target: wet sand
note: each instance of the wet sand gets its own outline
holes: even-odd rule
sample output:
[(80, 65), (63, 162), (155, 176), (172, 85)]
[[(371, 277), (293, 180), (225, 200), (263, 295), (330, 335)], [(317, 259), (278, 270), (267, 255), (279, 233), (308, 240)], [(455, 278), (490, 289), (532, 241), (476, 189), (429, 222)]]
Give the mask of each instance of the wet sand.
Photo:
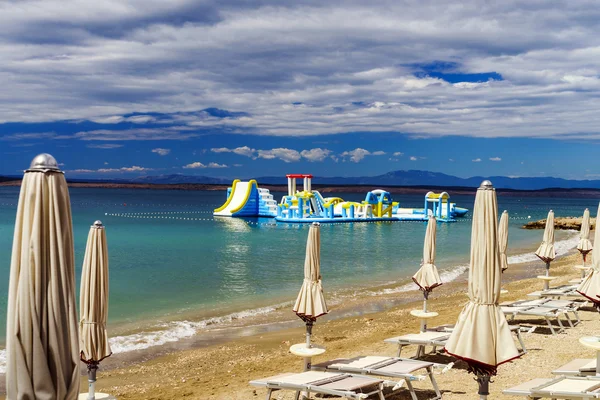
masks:
[[(120, 399), (241, 399), (264, 398), (266, 390), (250, 386), (247, 381), (284, 372), (301, 371), (301, 360), (289, 352), (290, 345), (304, 341), (304, 328), (299, 320), (294, 327), (264, 332), (231, 340), (225, 337), (223, 342), (200, 348), (183, 349), (145, 361), (137, 361), (132, 365), (119, 367), (115, 356), (115, 369), (99, 371), (98, 389), (115, 395)], [(312, 361), (319, 362), (338, 357), (348, 357), (360, 355), (395, 355), (394, 346), (383, 343), (383, 339), (405, 333), (418, 332), (419, 322), (409, 314), (411, 309), (420, 308), (421, 302), (407, 299), (405, 303), (392, 306), (386, 310), (338, 319), (320, 320), (315, 324), (313, 341), (327, 347), (327, 352)], [(534, 377), (549, 377), (551, 370), (574, 358), (594, 358), (593, 352), (578, 344), (578, 337), (592, 335), (600, 331), (600, 319), (595, 311), (581, 312), (582, 323), (553, 338), (547, 328), (539, 327), (534, 333), (524, 334), (524, 339), (529, 351), (523, 358), (499, 367), (498, 375), (491, 386), (491, 398), (512, 398), (501, 394), (501, 390)], [(437, 324), (454, 323), (466, 300), (466, 279), (460, 279), (436, 289), (430, 297), (429, 308), (441, 314), (432, 323)], [(512, 265), (506, 274), (505, 288), (510, 291), (501, 300), (511, 300), (523, 298), (531, 291), (541, 288), (542, 283), (533, 277), (541, 273), (544, 268), (542, 261), (516, 265)], [(476, 399), (477, 386), (472, 376), (465, 371), (465, 365), (459, 362), (450, 372), (436, 377), (445, 399)], [(552, 275), (560, 278), (552, 283), (557, 285), (579, 276), (577, 271), (571, 266), (579, 263), (580, 257), (573, 253), (554, 262), (551, 269)], [(421, 398), (431, 397), (433, 393), (426, 381), (414, 383)], [(357, 309), (368, 312), (367, 300), (363, 297), (355, 299)], [(393, 400), (410, 398), (405, 390), (386, 397)], [(292, 392), (276, 392), (275, 399), (293, 399)], [(331, 314), (341, 311), (343, 306), (332, 306)], [(543, 322), (534, 320), (521, 320), (522, 324)], [(448, 361), (446, 356), (436, 356), (436, 361)], [(86, 390), (87, 382), (83, 377), (81, 390)], [(413, 350), (408, 348), (405, 355), (411, 355)], [(214, 340), (220, 341), (217, 332)]]

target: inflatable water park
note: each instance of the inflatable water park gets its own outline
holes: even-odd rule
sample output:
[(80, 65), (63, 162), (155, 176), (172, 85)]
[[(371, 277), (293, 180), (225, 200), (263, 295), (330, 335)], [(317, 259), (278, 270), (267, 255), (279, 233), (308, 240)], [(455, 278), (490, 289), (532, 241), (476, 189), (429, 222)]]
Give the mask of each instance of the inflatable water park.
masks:
[[(424, 208), (401, 208), (398, 202), (394, 202), (392, 196), (388, 191), (377, 189), (367, 192), (365, 198), (362, 202), (345, 201), (338, 197), (323, 197), (319, 191), (311, 189), (313, 176), (309, 174), (286, 174), (288, 191), (278, 204), (268, 189), (260, 188), (256, 180), (252, 180), (245, 182), (236, 179), (227, 190), (227, 199), (222, 206), (214, 210), (214, 216), (231, 217), (264, 217), (275, 218), (277, 222), (298, 223), (310, 223), (314, 222), (327, 223), (353, 222), (394, 221), (427, 221), (430, 216), (435, 216), (439, 222), (454, 222), (457, 218), (465, 216), (468, 210), (457, 206), (450, 201), (450, 195), (446, 192), (439, 193), (429, 192), (425, 194)], [(302, 188), (298, 191), (297, 184), (298, 179), (302, 179)]]

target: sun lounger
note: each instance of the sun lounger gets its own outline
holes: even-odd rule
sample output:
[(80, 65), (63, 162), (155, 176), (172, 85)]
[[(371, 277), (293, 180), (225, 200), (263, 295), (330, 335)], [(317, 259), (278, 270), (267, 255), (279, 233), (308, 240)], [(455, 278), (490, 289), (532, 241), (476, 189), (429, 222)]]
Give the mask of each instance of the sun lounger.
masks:
[(574, 359), (568, 363), (552, 371), (552, 374), (556, 375), (573, 376), (595, 376), (596, 372), (597, 359)]
[[(562, 310), (570, 326), (573, 327), (581, 322), (578, 312), (579, 309), (588, 303), (584, 300), (555, 300), (547, 298), (539, 298), (541, 299), (529, 300), (524, 300), (509, 302), (504, 302), (500, 304), (501, 306), (518, 307), (540, 307), (556, 309)], [(575, 323), (570, 319), (568, 313), (572, 313), (575, 318)]]
[(558, 287), (540, 291), (536, 291), (528, 294), (527, 297), (538, 298), (567, 299), (574, 299), (572, 300), (585, 299), (582, 295), (576, 291), (578, 285), (563, 285)]
[(383, 340), (384, 342), (398, 345), (397, 357), (401, 357), (402, 348), (406, 346), (413, 345), (418, 346), (416, 355), (413, 358), (417, 359), (425, 355), (426, 346), (432, 346), (433, 348), (432, 352), (436, 351), (437, 347), (444, 347), (446, 341), (449, 337), (451, 332), (443, 331), (434, 331), (420, 332), (416, 334), (407, 334)]
[[(430, 328), (425, 332), (421, 332), (417, 334), (408, 334), (383, 340), (387, 343), (392, 343), (398, 345), (397, 357), (401, 357), (402, 348), (409, 345), (417, 345), (418, 347), (414, 359), (418, 359), (426, 354), (426, 346), (432, 346), (432, 353), (434, 353), (438, 347), (442, 348), (444, 347), (454, 328), (454, 325), (443, 325), (434, 328)], [(522, 328), (518, 325), (512, 325), (510, 328), (512, 333), (516, 336), (521, 348), (519, 351), (521, 356), (527, 352), (522, 336), (520, 332)]]
[[(523, 339), (521, 335), (521, 331), (525, 329), (518, 325), (511, 325), (510, 330), (516, 337), (520, 345), (519, 355), (523, 355), (527, 353), (527, 350)], [(435, 331), (442, 331), (451, 333), (453, 330), (455, 325), (443, 325), (429, 329)]]
[(385, 400), (383, 393), (383, 380), (343, 373), (337, 373), (313, 371), (298, 373), (288, 373), (257, 380), (251, 381), (250, 384), (254, 386), (263, 387), (267, 388), (267, 400), (271, 399), (272, 393), (277, 390), (290, 390), (296, 392), (295, 399), (298, 400), (301, 392), (306, 392), (308, 397), (311, 393), (332, 395), (350, 399), (365, 399), (372, 395), (377, 394), (380, 400)]
[(534, 399), (548, 398), (555, 399), (588, 400), (600, 398), (600, 380), (596, 378), (584, 377), (560, 377), (553, 379), (548, 379), (538, 378), (533, 380), (503, 391), (504, 394), (522, 396)]
[(526, 306), (517, 306), (502, 306), (500, 307), (503, 313), (508, 317), (509, 321), (514, 321), (517, 316), (533, 316), (543, 318), (546, 322), (553, 336), (558, 334), (552, 325), (551, 320), (556, 320), (560, 328), (558, 332), (562, 332), (565, 328), (560, 318), (561, 315), (566, 316), (567, 320), (569, 320), (569, 318), (565, 311), (557, 308)]
[(412, 385), (412, 381), (423, 380), (424, 376), (415, 375), (414, 372), (420, 370), (425, 370), (437, 395), (432, 400), (443, 398), (442, 397), (433, 374), (433, 369), (435, 365), (445, 367), (445, 365), (410, 359), (405, 359), (394, 357), (370, 356), (363, 356), (353, 358), (337, 359), (314, 365), (312, 365), (312, 370), (327, 371), (336, 371), (355, 374), (373, 375), (403, 380), (396, 387), (400, 388), (405, 381), (412, 400), (419, 400)]

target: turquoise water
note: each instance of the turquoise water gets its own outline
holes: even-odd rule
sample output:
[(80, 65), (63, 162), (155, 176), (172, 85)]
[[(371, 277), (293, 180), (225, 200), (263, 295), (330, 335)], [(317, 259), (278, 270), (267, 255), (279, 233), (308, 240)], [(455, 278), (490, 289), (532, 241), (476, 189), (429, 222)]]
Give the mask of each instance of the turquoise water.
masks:
[[(224, 202), (226, 193), (205, 191), (173, 191), (75, 188), (70, 190), (72, 203), (78, 283), (89, 226), (98, 218), (106, 225), (109, 246), (110, 268), (110, 298), (109, 327), (145, 321), (149, 326), (159, 320), (177, 321), (179, 316), (200, 319), (277, 303), (294, 299), (303, 279), (303, 263), (308, 227), (275, 223), (268, 219), (213, 219), (212, 210)], [(419, 268), (426, 225), (421, 222), (322, 225), (322, 273), (327, 294), (350, 287), (361, 289), (398, 281), (411, 275)], [(549, 208), (554, 209), (557, 216), (581, 215), (586, 206), (595, 213), (597, 201), (588, 199), (499, 197), (499, 207), (511, 212), (509, 244), (513, 254), (519, 249), (531, 249), (540, 241), (542, 232), (518, 229), (529, 215), (533, 219), (545, 218)], [(6, 301), (14, 220), (18, 198), (18, 188), (0, 188), (0, 314), (0, 339), (5, 335)], [(437, 266), (449, 274), (456, 266), (468, 262), (471, 226), (469, 213), (465, 220), (452, 224), (438, 224)], [(393, 198), (404, 207), (422, 207), (423, 196), (407, 195)], [(463, 207), (472, 208), (474, 196), (455, 196), (451, 199)], [(361, 200), (363, 195), (341, 193), (345, 200)], [(278, 200), (283, 193), (276, 193)]]

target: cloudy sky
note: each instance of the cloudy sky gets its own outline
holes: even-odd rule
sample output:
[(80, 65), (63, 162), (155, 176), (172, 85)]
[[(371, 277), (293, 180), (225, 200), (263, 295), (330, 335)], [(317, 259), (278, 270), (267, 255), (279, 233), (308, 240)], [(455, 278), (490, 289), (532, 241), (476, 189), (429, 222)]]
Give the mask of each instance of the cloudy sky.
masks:
[(229, 177), (246, 177), (296, 172), (327, 176), (373, 175), (399, 169), (418, 169), (444, 172), (464, 177), (475, 175), (544, 176), (590, 179), (600, 177), (600, 35), (600, 9), (595, 1), (463, 1), (450, 5), (445, 1), (300, 1), (76, 0), (4, 0), (0, 7), (0, 174), (18, 175), (37, 152), (53, 153), (70, 177), (126, 177), (177, 173)]

